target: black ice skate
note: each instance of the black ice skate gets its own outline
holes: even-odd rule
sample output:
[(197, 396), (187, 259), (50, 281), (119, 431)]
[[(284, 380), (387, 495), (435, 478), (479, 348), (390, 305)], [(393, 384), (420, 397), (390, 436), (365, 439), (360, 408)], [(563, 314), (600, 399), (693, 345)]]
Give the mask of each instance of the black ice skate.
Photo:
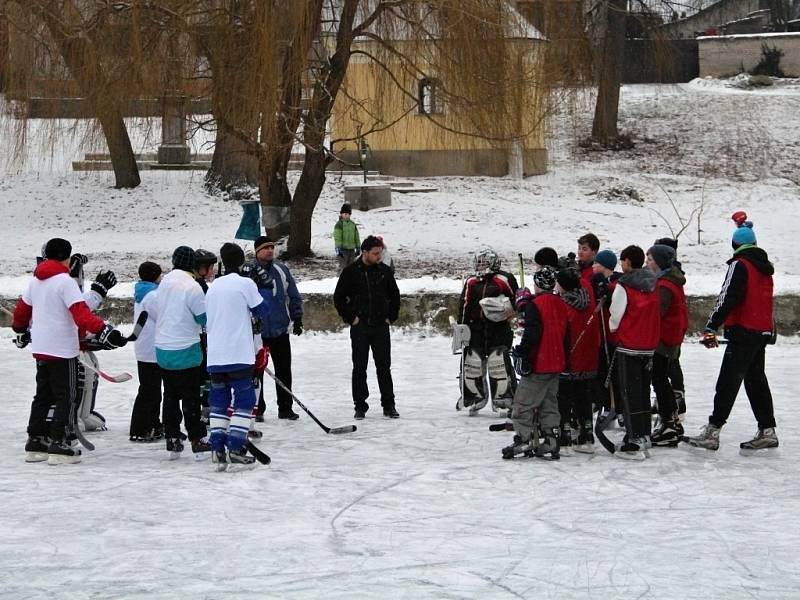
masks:
[(779, 444), (777, 436), (775, 432), (775, 428), (767, 428), (758, 430), (754, 438), (740, 444), (740, 454), (744, 456), (766, 453), (773, 449), (778, 448)]
[(199, 439), (191, 442), (191, 448), (194, 455), (194, 459), (197, 461), (201, 461), (207, 459), (211, 450), (211, 447), (208, 441), (204, 439)]
[(664, 422), (654, 431), (651, 437), (652, 445), (659, 447), (676, 447), (684, 433), (683, 427), (677, 418), (671, 421)]
[(564, 456), (573, 456), (572, 429), (569, 424), (565, 424), (561, 431), (559, 441), (559, 452)]
[(523, 441), (520, 435), (515, 435), (512, 444), (502, 449), (502, 459), (512, 459), (519, 455), (523, 455), (526, 457), (533, 457), (533, 444), (531, 440)]
[(650, 455), (647, 453), (648, 441), (643, 437), (629, 439), (626, 435), (621, 442), (616, 445), (614, 456), (621, 459), (630, 460), (642, 461)]
[(183, 441), (179, 438), (166, 438), (166, 447), (168, 454), (169, 460), (175, 460), (179, 458), (184, 449)]
[(250, 469), (254, 468), (256, 460), (252, 455), (249, 455), (246, 447), (243, 447), (238, 450), (230, 450), (228, 453), (228, 459), (229, 465), (228, 470), (234, 470), (234, 471)]
[(560, 445), (559, 441), (561, 434), (558, 427), (553, 429), (544, 432), (544, 440), (535, 450), (535, 456), (538, 458), (552, 460), (560, 460)]
[(589, 454), (595, 454), (594, 445), (594, 438), (591, 419), (585, 423), (581, 425), (577, 440), (573, 447), (574, 451), (578, 453)]
[(29, 437), (25, 445), (25, 451), (26, 453), (25, 462), (43, 462), (48, 460), (49, 439), (45, 436), (29, 436)]
[(78, 447), (73, 447), (65, 441), (51, 441), (48, 447), (48, 456), (47, 461), (49, 465), (73, 464), (81, 462), (81, 451)]

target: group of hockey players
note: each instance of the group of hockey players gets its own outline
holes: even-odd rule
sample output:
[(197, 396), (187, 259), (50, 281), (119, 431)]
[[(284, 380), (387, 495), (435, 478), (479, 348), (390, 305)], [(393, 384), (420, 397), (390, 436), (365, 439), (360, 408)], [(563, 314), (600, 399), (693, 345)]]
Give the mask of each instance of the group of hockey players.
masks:
[[(677, 258), (677, 239), (661, 238), (646, 251), (632, 244), (617, 256), (590, 233), (579, 237), (577, 252), (560, 256), (553, 248), (543, 247), (534, 254), (533, 290), (504, 269), (495, 251), (484, 247), (474, 258), (474, 273), (464, 284), (454, 328), (454, 352), (461, 353), (460, 396), (456, 408), (474, 415), (490, 402), (494, 411), (508, 411), (511, 422), (493, 428), (515, 431), (513, 442), (502, 450), (502, 457), (531, 456), (554, 459), (571, 452), (593, 453), (596, 439), (616, 457), (639, 460), (647, 458), (651, 447), (676, 447), (681, 443), (717, 451), (720, 434), (743, 382), (758, 424), (757, 436), (739, 446), (745, 452), (778, 447), (772, 399), (764, 370), (765, 346), (774, 342), (772, 266), (744, 212), (734, 213), (733, 253), (719, 298), (708, 320), (701, 342), (709, 348), (718, 346), (717, 330), (724, 325), (726, 348), (716, 388), (713, 412), (699, 436), (686, 437), (681, 422), (686, 409), (680, 351), (688, 325), (684, 272)], [(171, 459), (179, 457), (187, 439), (196, 458), (210, 455), (217, 469), (269, 461), (249, 440), (260, 436), (252, 424), (264, 416), (263, 377), (266, 372), (275, 380), (279, 418), (294, 421), (290, 333), (302, 335), (302, 300), (288, 266), (275, 260), (275, 243), (263, 235), (254, 242), (255, 259), (247, 263), (241, 246), (226, 242), (216, 254), (180, 245), (172, 254), (172, 269), (165, 275), (155, 262), (142, 262), (134, 293), (134, 333), (127, 337), (94, 314), (117, 279), (112, 271), (101, 271), (84, 292), (84, 255), (73, 253), (70, 242), (56, 237), (46, 242), (31, 282), (14, 309), (12, 324), (18, 348), (31, 345), (36, 364), (36, 392), (31, 407), (25, 449), (27, 462), (74, 463), (82, 459), (78, 444), (93, 448), (82, 432), (106, 428), (95, 406), (99, 367), (95, 352), (134, 344), (140, 382), (130, 421), (131, 442), (165, 441)], [(398, 318), (400, 295), (391, 268), (382, 262), (385, 245), (379, 237), (369, 236), (360, 244), (358, 259), (342, 269), (334, 298), (336, 309), (350, 328), (353, 362), (352, 388), (356, 419), (364, 419), (368, 409), (366, 371), (369, 351), (375, 359), (384, 417), (398, 419), (391, 376), (390, 325)], [(605, 432), (614, 423), (625, 429), (622, 441), (611, 442)], [(514, 322), (521, 326), (521, 338), (514, 345)], [(266, 366), (271, 355), (275, 374)], [(651, 407), (651, 385), (656, 399)]]
[(243, 248), (231, 242), (222, 245), (219, 260), (214, 253), (183, 246), (174, 249), (171, 271), (162, 275), (161, 265), (148, 261), (141, 264), (134, 292), (134, 319), (139, 328), (129, 338), (94, 314), (116, 278), (112, 271), (101, 271), (87, 293), (82, 293), (84, 255), (73, 254), (70, 242), (56, 237), (46, 243), (30, 284), (15, 306), (12, 323), (20, 349), (30, 344), (36, 363), (36, 393), (32, 404), (25, 448), (27, 461), (60, 464), (81, 462), (79, 442), (91, 450), (92, 446), (81, 432), (106, 428), (103, 418), (93, 409), (99, 368), (92, 350), (115, 349), (134, 341), (140, 384), (131, 415), (130, 441), (149, 442), (164, 439), (171, 459), (180, 456), (187, 438), (196, 457), (210, 456), (220, 471), (230, 464), (251, 465), (260, 454), (248, 439), (258, 436), (251, 423), (262, 419), (265, 406), (262, 392), (260, 408), (258, 393), (270, 353), (275, 363), (278, 417), (292, 421), (299, 417), (292, 409), (292, 396), (285, 391), (291, 386), (291, 355), (289, 327), (296, 336), (302, 334), (302, 303), (293, 278), (287, 266), (274, 260), (275, 243), (263, 235), (255, 241), (255, 259), (246, 265)]
[[(474, 273), (463, 285), (458, 322), (453, 321), (453, 353), (461, 353), (460, 396), (456, 408), (474, 415), (491, 401), (493, 411), (509, 409), (510, 422), (489, 429), (515, 431), (512, 444), (502, 449), (503, 459), (525, 456), (555, 459), (573, 452), (594, 453), (595, 438), (616, 457), (644, 461), (652, 447), (676, 447), (682, 442), (692, 447), (718, 450), (720, 433), (743, 382), (759, 427), (755, 437), (739, 445), (743, 453), (778, 447), (772, 398), (764, 370), (765, 346), (774, 342), (772, 267), (764, 250), (758, 247), (752, 224), (741, 211), (734, 214), (733, 252), (723, 286), (700, 342), (710, 348), (718, 346), (717, 330), (724, 325), (726, 349), (716, 387), (713, 412), (698, 437), (685, 437), (682, 422), (686, 407), (680, 352), (689, 323), (684, 285), (687, 281), (677, 256), (678, 240), (661, 237), (646, 251), (633, 244), (619, 254), (600, 248), (599, 238), (589, 232), (579, 238), (577, 252), (561, 256), (549, 246), (536, 251), (533, 290), (520, 288), (513, 274), (503, 271), (497, 254), (490, 248), (481, 249), (474, 257)], [(611, 441), (605, 431), (613, 424), (625, 429), (621, 441)], [(521, 339), (514, 346), (514, 322), (521, 328)], [(520, 277), (524, 276), (520, 254)], [(651, 386), (656, 398), (651, 404)]]

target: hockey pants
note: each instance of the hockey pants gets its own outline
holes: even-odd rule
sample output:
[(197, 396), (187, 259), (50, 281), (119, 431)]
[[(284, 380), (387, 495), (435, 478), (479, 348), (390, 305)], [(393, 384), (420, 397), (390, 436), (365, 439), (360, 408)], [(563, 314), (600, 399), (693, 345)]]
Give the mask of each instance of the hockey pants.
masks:
[[(226, 373), (211, 373), (211, 390), (209, 396), (210, 420), (210, 434), (209, 441), (214, 451), (221, 451), (226, 447), (232, 451), (238, 451), (245, 445), (256, 400), (255, 390), (253, 384), (253, 369), (246, 369), (242, 371)], [(232, 403), (233, 411), (229, 416), (229, 409)]]

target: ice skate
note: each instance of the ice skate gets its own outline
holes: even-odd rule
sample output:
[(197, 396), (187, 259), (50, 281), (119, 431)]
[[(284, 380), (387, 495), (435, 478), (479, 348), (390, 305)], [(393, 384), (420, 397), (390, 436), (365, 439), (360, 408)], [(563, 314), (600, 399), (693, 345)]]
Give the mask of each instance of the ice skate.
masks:
[(572, 432), (571, 428), (567, 423), (561, 430), (559, 441), (559, 453), (563, 456), (572, 456), (573, 454)]
[(615, 449), (614, 456), (621, 459), (628, 460), (643, 461), (648, 457), (647, 448), (647, 440), (643, 437), (630, 439), (626, 435), (622, 442), (617, 444)]
[(175, 460), (179, 458), (184, 449), (183, 441), (179, 438), (166, 438), (166, 447), (168, 454), (169, 460)]
[(692, 447), (715, 451), (719, 449), (719, 442), (720, 428), (708, 422), (702, 429), (699, 435), (694, 437), (683, 436), (680, 440), (688, 444)]
[(224, 449), (222, 450), (212, 451), (211, 456), (212, 463), (216, 465), (216, 471), (220, 472), (225, 471), (228, 467), (228, 460), (226, 451)]
[(777, 436), (775, 432), (775, 428), (766, 428), (764, 429), (759, 429), (753, 439), (740, 443), (740, 455), (749, 456), (768, 453), (773, 450), (778, 448), (779, 444)]
[(47, 461), (49, 465), (74, 464), (81, 462), (81, 451), (79, 448), (70, 446), (68, 443), (63, 441), (51, 441), (48, 447), (48, 454)]
[(676, 417), (674, 420), (663, 422), (653, 433), (651, 437), (652, 445), (658, 447), (676, 447), (684, 433), (684, 428)]
[(678, 417), (681, 423), (684, 421), (686, 411), (685, 394), (683, 390), (673, 390), (674, 395), (678, 409)]
[(30, 463), (37, 462), (43, 462), (48, 460), (49, 439), (45, 436), (29, 436), (25, 446), (25, 450), (26, 454), (25, 461)]
[(576, 442), (573, 446), (573, 448), (576, 453), (587, 454), (595, 454), (594, 445), (594, 438), (591, 421), (589, 421), (581, 427)]
[(551, 460), (560, 460), (560, 446), (559, 439), (561, 434), (558, 428), (554, 428), (545, 432), (544, 440), (541, 444), (537, 446), (534, 453), (537, 458)]
[(256, 465), (256, 460), (252, 455), (248, 454), (246, 446), (238, 450), (229, 450), (228, 455), (228, 460), (229, 464), (228, 469), (230, 471), (235, 471), (248, 470), (254, 468)]
[(502, 459), (512, 459), (519, 455), (523, 455), (527, 457), (533, 457), (533, 445), (531, 440), (523, 441), (520, 435), (515, 435), (512, 444), (502, 449)]
[(201, 461), (207, 459), (211, 450), (211, 447), (209, 443), (206, 439), (199, 439), (191, 442), (191, 448), (194, 455), (195, 461)]

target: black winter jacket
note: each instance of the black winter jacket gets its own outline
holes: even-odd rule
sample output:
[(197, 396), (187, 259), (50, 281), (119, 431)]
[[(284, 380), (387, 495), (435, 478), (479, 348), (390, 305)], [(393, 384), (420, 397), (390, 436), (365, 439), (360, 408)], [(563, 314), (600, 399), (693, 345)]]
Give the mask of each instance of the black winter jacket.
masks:
[(344, 322), (351, 324), (357, 316), (360, 321), (372, 326), (383, 324), (387, 319), (392, 324), (398, 317), (400, 302), (400, 293), (393, 275), (389, 267), (381, 262), (376, 265), (368, 266), (360, 258), (342, 270), (334, 294), (334, 303), (337, 311)]

